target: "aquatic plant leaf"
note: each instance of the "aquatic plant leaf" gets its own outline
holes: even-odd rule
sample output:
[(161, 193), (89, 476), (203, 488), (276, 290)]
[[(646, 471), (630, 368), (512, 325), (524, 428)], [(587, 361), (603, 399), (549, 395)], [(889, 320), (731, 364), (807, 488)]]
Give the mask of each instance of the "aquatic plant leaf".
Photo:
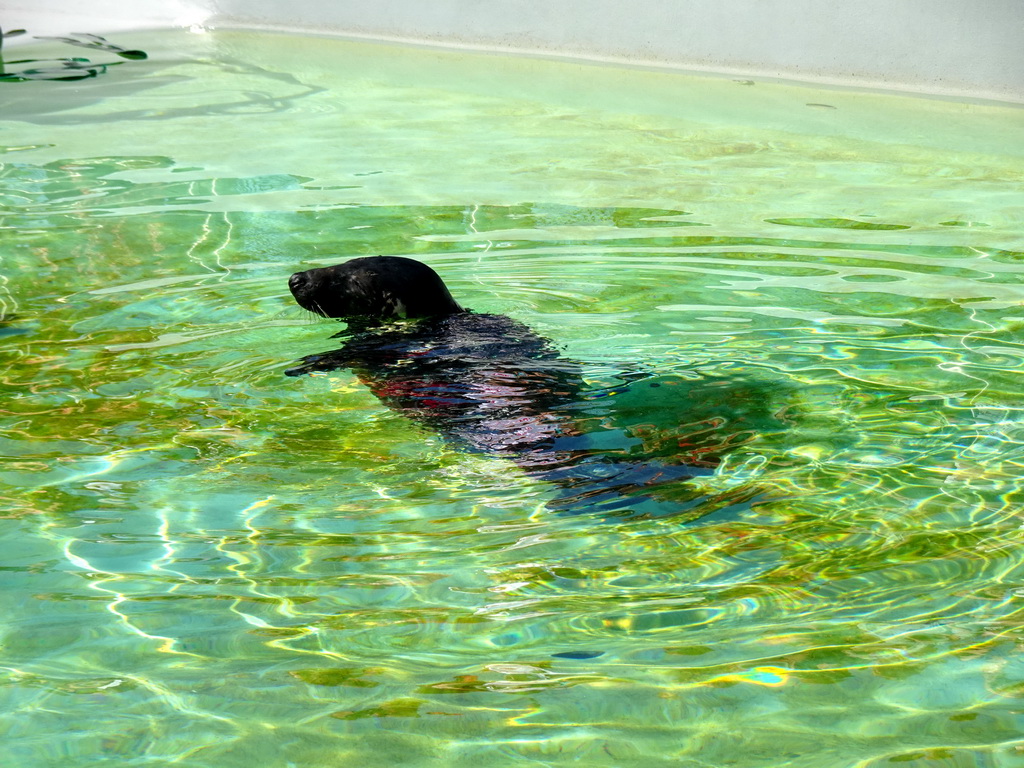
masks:
[[(26, 30), (22, 29), (8, 30), (10, 31), (4, 32), (0, 27), (0, 49), (2, 49), (3, 42), (4, 38), (17, 36), (20, 35), (25, 34)], [(0, 73), (2, 73), (2, 62), (0, 62)]]
[(149, 57), (144, 51), (132, 49), (126, 49), (110, 43), (104, 38), (98, 35), (87, 33), (72, 33), (79, 37), (94, 41), (106, 50), (124, 58), (134, 60), (145, 60)]
[(8, 65), (24, 65), (45, 64), (49, 66), (40, 67), (34, 66), (14, 71), (0, 73), (0, 82), (16, 82), (32, 80), (57, 80), (70, 81), (79, 80), (95, 77), (105, 72), (109, 66), (114, 66), (121, 62), (112, 62), (108, 64), (94, 64), (89, 59), (81, 58), (70, 58), (68, 59), (28, 59), (9, 62)]
[(85, 33), (72, 33), (77, 37), (45, 36), (36, 36), (36, 39), (43, 39), (54, 40), (71, 45), (113, 53), (123, 58), (134, 60), (144, 60), (149, 57), (145, 52), (138, 50), (129, 50), (108, 42), (105, 38), (97, 35)]

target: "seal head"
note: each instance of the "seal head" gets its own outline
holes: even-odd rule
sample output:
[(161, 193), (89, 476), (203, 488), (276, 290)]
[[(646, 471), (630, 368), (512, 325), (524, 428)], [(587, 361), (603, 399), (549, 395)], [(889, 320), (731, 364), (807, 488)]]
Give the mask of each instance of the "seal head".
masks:
[(347, 320), (382, 321), (398, 319), (442, 316), (466, 312), (454, 299), (438, 274), (428, 266), (412, 259), (394, 256), (358, 257), (334, 266), (312, 269), (290, 275), (289, 287), (297, 303), (304, 308), (321, 316)]

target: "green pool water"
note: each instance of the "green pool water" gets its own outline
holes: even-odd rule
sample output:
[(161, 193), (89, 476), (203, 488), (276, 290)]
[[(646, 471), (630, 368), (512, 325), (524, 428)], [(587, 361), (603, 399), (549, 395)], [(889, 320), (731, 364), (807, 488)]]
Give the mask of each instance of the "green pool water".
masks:
[[(222, 31), (110, 35), (151, 55), (86, 81), (0, 83), (0, 334), (6, 355), (0, 382), (0, 748), (3, 766), (515, 766), (1019, 766), (1024, 760), (1024, 417), (1020, 371), (1024, 354), (1024, 109), (312, 38)], [(685, 424), (708, 423), (727, 439), (714, 474), (695, 481), (706, 494), (749, 493), (753, 502), (702, 517), (612, 520), (549, 510), (556, 491), (499, 458), (464, 453), (379, 402), (349, 373), (286, 378), (297, 357), (332, 349), (337, 323), (313, 319), (290, 301), (285, 282), (292, 271), (378, 253), (413, 256), (438, 269), (462, 304), (524, 321), (581, 364), (588, 387), (620, 393), (591, 401), (589, 414), (667, 457)], [(25, 56), (87, 55), (50, 42), (19, 50)], [(677, 387), (614, 389), (634, 372)]]

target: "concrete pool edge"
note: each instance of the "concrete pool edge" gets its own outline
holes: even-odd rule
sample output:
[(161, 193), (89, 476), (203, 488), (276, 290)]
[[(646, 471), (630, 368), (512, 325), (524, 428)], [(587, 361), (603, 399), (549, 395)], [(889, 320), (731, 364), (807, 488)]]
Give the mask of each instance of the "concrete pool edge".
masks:
[[(1015, 0), (990, 0), (982, 12), (972, 11), (957, 0), (904, 0), (896, 7), (887, 0), (864, 0), (838, 7), (813, 0), (718, 0), (639, 0), (627, 6), (616, 0), (510, 0), (493, 6), (473, 0), (437, 0), (428, 6), (401, 1), (378, 4), (343, 2), (286, 3), (281, 0), (141, 0), (130, 5), (120, 0), (96, 0), (86, 16), (72, 0), (53, 0), (42, 13), (30, 0), (10, 0), (0, 21), (4, 28), (27, 28), (30, 34), (58, 35), (73, 32), (111, 32), (160, 27), (249, 29), (337, 36), (352, 39), (470, 51), (544, 57), (583, 62), (897, 92), (959, 100), (1024, 104), (1024, 54), (1013, 39), (1024, 26), (1024, 5)], [(8, 41), (8, 46), (32, 39), (29, 35)]]

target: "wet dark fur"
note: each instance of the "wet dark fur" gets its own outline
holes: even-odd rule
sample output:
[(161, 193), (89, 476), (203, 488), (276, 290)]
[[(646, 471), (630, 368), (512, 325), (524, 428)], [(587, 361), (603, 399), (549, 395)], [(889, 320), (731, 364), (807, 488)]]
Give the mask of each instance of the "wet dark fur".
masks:
[[(318, 314), (346, 320), (349, 331), (340, 348), (303, 358), (301, 365), (286, 371), (291, 376), (350, 368), (386, 405), (437, 431), (452, 445), (509, 459), (533, 475), (553, 483), (563, 490), (552, 505), (573, 513), (588, 512), (633, 516), (678, 514), (698, 516), (749, 497), (741, 492), (711, 500), (686, 486), (684, 480), (711, 472), (718, 459), (710, 452), (680, 451), (688, 460), (634, 450), (639, 441), (611, 425), (591, 407), (599, 393), (585, 393), (577, 364), (560, 356), (550, 342), (508, 316), (469, 312), (457, 304), (434, 271), (417, 261), (398, 257), (359, 258), (336, 266), (297, 273), (288, 282), (298, 304)], [(658, 386), (655, 382), (639, 381), (633, 387)]]
[(295, 273), (289, 278), (289, 287), (299, 306), (322, 316), (344, 319), (357, 324), (399, 318), (433, 317), (460, 313), (464, 311), (455, 301), (437, 273), (426, 265), (407, 257), (359, 257), (338, 265)]

